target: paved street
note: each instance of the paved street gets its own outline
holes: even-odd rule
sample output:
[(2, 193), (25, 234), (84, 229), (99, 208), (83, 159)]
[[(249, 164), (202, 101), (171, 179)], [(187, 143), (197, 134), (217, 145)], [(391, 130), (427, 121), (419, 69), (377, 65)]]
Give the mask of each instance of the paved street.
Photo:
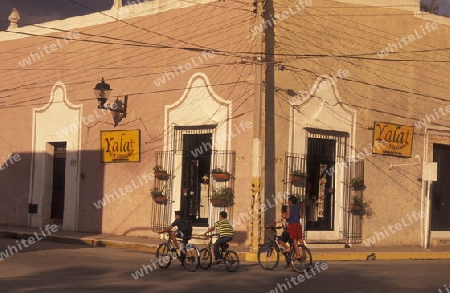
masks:
[[(177, 292), (262, 292), (313, 292), (436, 292), (440, 289), (445, 292), (444, 284), (448, 285), (450, 281), (449, 267), (450, 261), (415, 261), (329, 262), (318, 267), (327, 268), (315, 275), (311, 273), (295, 280), (299, 274), (283, 267), (274, 271), (264, 271), (255, 263), (242, 263), (238, 273), (228, 273), (220, 264), (206, 271), (201, 269), (193, 273), (187, 272), (176, 259), (167, 270), (157, 269), (152, 272), (148, 269), (148, 274), (143, 270), (144, 275), (136, 280), (131, 276), (144, 265), (153, 265), (155, 258), (154, 254), (110, 248), (102, 248), (78, 245), (40, 241), (0, 261), (0, 292), (47, 292)], [(0, 252), (17, 244), (14, 239), (0, 238)], [(300, 278), (303, 282), (299, 283)]]

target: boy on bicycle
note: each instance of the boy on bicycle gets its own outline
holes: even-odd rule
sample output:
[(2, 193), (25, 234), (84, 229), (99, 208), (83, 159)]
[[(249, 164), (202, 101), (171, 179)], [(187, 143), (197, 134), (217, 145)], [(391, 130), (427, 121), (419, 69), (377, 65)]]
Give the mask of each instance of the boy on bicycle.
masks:
[(214, 231), (218, 226), (219, 230), (219, 237), (214, 244), (214, 253), (215, 259), (214, 264), (219, 264), (221, 261), (219, 251), (219, 246), (228, 242), (232, 240), (233, 238), (233, 232), (234, 234), (233, 228), (231, 224), (227, 218), (227, 214), (225, 211), (221, 211), (219, 215), (219, 221), (216, 222), (213, 227), (211, 227), (203, 234), (205, 235), (210, 232)]
[(302, 242), (302, 227), (300, 223), (300, 219), (302, 216), (300, 207), (297, 203), (297, 198), (291, 194), (288, 199), (288, 203), (289, 205), (287, 209), (288, 219), (288, 230), (289, 234), (294, 246), (296, 255), (295, 259), (302, 259), (299, 248), (298, 243), (299, 241)]
[[(168, 232), (170, 231), (170, 236), (176, 248), (174, 249), (178, 249), (180, 248), (178, 243), (176, 238), (180, 238), (187, 242), (187, 240), (189, 240), (192, 235), (192, 230), (189, 231), (189, 225), (185, 224), (186, 221), (190, 221), (187, 219), (183, 219), (182, 216), (181, 211), (177, 210), (179, 211), (175, 211), (175, 218), (174, 222), (165, 229), (164, 228), (163, 232)], [(171, 231), (175, 226), (179, 229), (175, 231)]]
[(287, 242), (289, 242), (290, 237), (288, 231), (287, 232), (288, 226), (287, 220), (288, 218), (287, 209), (287, 205), (283, 205), (281, 209), (281, 215), (279, 219), (275, 220), (275, 222), (271, 225), (274, 226), (278, 223), (280, 223), (283, 230), (280, 236), (277, 236), (277, 240), (280, 245), (282, 246), (283, 250), (283, 252), (288, 252), (290, 249), (288, 245), (287, 246)]

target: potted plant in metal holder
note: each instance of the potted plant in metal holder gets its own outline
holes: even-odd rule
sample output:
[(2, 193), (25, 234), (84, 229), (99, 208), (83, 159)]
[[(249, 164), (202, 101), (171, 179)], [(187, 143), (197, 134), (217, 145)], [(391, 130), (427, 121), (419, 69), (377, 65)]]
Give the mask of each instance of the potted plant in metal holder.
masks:
[(216, 167), (217, 168), (212, 169), (211, 172), (213, 178), (218, 181), (227, 181), (231, 178), (231, 174), (227, 171), (225, 169)]
[(151, 194), (154, 201), (158, 203), (165, 203), (167, 202), (167, 198), (164, 193), (163, 190), (157, 187), (153, 187), (155, 188), (151, 189)]
[(294, 183), (305, 183), (307, 178), (308, 178), (308, 174), (307, 173), (302, 171), (302, 170), (295, 169), (290, 172), (290, 181)]
[(230, 187), (220, 187), (222, 188), (214, 189), (211, 195), (210, 201), (213, 206), (218, 207), (222, 207), (231, 206), (235, 203), (233, 202), (234, 194), (233, 189)]
[(364, 178), (360, 177), (356, 177), (351, 179), (351, 183), (350, 183), (353, 190), (357, 191), (362, 190), (365, 188), (364, 182)]
[(168, 175), (167, 171), (160, 165), (156, 165), (153, 169), (154, 170), (154, 174), (155, 178), (162, 180), (167, 180), (169, 176)]
[(355, 195), (352, 197), (352, 201), (349, 206), (349, 210), (353, 215), (357, 215), (362, 217), (365, 216), (368, 218), (371, 218), (373, 214), (370, 201), (365, 201), (364, 196), (362, 195)]

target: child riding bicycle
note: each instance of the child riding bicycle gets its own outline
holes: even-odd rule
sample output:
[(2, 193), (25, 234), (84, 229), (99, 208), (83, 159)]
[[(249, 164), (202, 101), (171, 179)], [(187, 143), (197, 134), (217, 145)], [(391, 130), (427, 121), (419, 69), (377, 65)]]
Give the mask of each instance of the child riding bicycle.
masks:
[(289, 206), (287, 207), (288, 221), (288, 230), (289, 234), (294, 246), (295, 250), (295, 259), (300, 260), (304, 258), (300, 252), (298, 244), (299, 241), (303, 245), (302, 234), (302, 227), (300, 223), (300, 219), (302, 216), (302, 212), (299, 205), (297, 203), (297, 198), (291, 194), (288, 199)]
[[(182, 215), (181, 211), (177, 210), (179, 211), (175, 211), (175, 219), (173, 223), (163, 230), (163, 232), (170, 232), (170, 236), (177, 250), (180, 248), (178, 243), (177, 238), (180, 238), (187, 243), (188, 240), (191, 239), (192, 235), (192, 224), (191, 224), (189, 219), (183, 218)], [(170, 231), (175, 227), (179, 228), (175, 231)]]
[(211, 227), (203, 234), (205, 235), (210, 232), (214, 231), (218, 226), (219, 230), (219, 237), (214, 244), (214, 253), (215, 259), (214, 264), (219, 264), (221, 261), (220, 257), (219, 248), (221, 245), (226, 243), (232, 240), (233, 238), (233, 228), (231, 224), (227, 218), (228, 214), (224, 211), (221, 211), (219, 215), (219, 221), (216, 222), (213, 227)]
[(280, 223), (283, 230), (281, 234), (282, 235), (277, 236), (277, 240), (283, 249), (283, 252), (288, 252), (290, 249), (288, 245), (287, 244), (289, 241), (290, 237), (288, 231), (287, 232), (288, 226), (287, 220), (288, 218), (287, 209), (287, 205), (283, 205), (281, 209), (281, 213), (280, 218), (275, 220), (272, 226), (274, 226), (278, 223), (279, 225)]

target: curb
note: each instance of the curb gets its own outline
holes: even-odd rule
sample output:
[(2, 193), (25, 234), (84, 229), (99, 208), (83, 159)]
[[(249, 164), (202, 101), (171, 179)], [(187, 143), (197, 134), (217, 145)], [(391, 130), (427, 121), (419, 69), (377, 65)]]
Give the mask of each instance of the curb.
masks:
[[(316, 252), (312, 251), (313, 261), (356, 261), (389, 260), (445, 260), (450, 259), (450, 252), (380, 252), (376, 253), (362, 252)], [(240, 259), (250, 262), (256, 262), (258, 261), (256, 253), (243, 253), (243, 258), (239, 254)]]
[[(340, 252), (332, 252), (312, 251), (313, 261), (356, 261), (379, 260), (445, 260), (450, 259), (450, 251), (441, 252), (429, 251), (393, 252), (366, 252), (362, 251), (348, 252), (344, 251)], [(106, 240), (101, 240), (91, 237), (85, 237), (49, 235), (41, 240), (70, 244), (75, 244), (86, 245), (96, 247), (106, 247), (132, 250), (150, 253), (155, 253), (159, 244), (150, 244), (136, 243), (124, 241)], [(24, 239), (35, 236), (34, 232), (0, 231), (0, 238)], [(236, 251), (241, 261), (250, 262), (257, 262), (257, 252), (248, 252)]]
[(149, 252), (155, 253), (157, 249), (158, 245), (150, 244), (141, 244), (125, 242), (120, 242), (108, 240), (103, 240), (105, 241), (97, 241), (100, 243), (97, 246), (114, 248), (127, 249), (138, 251)]
[[(65, 236), (47, 235), (46, 237), (41, 240), (46, 241), (47, 241), (63, 243), (72, 244), (82, 244), (94, 246), (98, 246), (95, 239), (84, 238)], [(0, 238), (25, 239), (36, 236), (34, 232), (27, 232), (5, 231), (0, 231)]]

